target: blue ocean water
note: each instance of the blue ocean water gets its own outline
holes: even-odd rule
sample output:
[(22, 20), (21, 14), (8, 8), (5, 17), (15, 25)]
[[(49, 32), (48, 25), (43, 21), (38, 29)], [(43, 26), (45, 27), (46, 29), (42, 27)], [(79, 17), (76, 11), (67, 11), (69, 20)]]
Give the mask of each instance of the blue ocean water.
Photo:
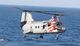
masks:
[[(80, 46), (80, 35), (79, 37), (80, 33), (80, 9), (76, 8), (54, 8), (56, 7), (52, 8), (46, 7), (48, 8), (44, 7), (45, 8), (37, 7), (33, 7), (29, 6), (31, 7), (23, 6), (2, 6), (1, 4), (0, 9), (0, 39), (4, 39), (4, 41), (0, 41), (0, 46)], [(23, 38), (22, 29), (21, 31), (20, 24), (20, 19), (22, 10), (17, 9), (14, 7), (18, 7), (22, 9), (26, 9), (27, 11), (27, 9), (36, 10), (49, 10), (63, 12), (64, 14), (65, 15), (61, 17), (61, 20), (66, 28), (66, 31), (60, 35), (58, 40), (54, 39), (54, 36), (50, 34), (48, 35), (44, 35), (44, 39), (42, 40), (34, 40), (30, 39), (30, 38), (34, 37), (38, 37), (40, 35), (34, 35), (30, 36), (30, 37), (28, 40), (27, 38)], [(39, 21), (43, 20), (47, 20), (51, 18), (50, 17), (52, 16), (43, 14), (37, 13), (31, 13), (33, 14), (33, 18), (36, 20), (41, 20)]]

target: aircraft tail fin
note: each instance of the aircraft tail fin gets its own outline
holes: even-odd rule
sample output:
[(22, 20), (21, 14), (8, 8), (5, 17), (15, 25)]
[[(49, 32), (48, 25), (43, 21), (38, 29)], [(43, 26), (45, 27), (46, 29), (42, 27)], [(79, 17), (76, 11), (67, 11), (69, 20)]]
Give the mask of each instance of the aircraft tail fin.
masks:
[(30, 12), (26, 12), (27, 15), (26, 18), (27, 21), (33, 21), (32, 14)]
[(22, 12), (21, 21), (22, 22), (26, 21), (26, 12)]
[(33, 21), (32, 14), (29, 12), (22, 12), (21, 22), (25, 22), (24, 21), (28, 22)]

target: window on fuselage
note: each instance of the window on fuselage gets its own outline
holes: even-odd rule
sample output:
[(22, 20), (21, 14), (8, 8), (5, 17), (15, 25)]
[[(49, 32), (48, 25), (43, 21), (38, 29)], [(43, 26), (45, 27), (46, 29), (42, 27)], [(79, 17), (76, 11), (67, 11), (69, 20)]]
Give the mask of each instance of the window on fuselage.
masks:
[(34, 27), (37, 28), (37, 26)]
[(39, 26), (35, 26), (35, 28), (39, 28)]
[(39, 26), (38, 27), (39, 29)]
[(45, 29), (45, 25), (43, 25), (43, 29)]

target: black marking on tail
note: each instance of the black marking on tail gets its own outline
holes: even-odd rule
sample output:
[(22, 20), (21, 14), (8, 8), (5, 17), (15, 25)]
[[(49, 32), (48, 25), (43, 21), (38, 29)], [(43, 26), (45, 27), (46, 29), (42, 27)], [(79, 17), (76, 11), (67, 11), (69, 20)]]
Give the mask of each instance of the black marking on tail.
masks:
[(20, 25), (21, 29), (27, 22), (28, 21), (23, 21), (22, 23), (21, 21), (21, 27)]

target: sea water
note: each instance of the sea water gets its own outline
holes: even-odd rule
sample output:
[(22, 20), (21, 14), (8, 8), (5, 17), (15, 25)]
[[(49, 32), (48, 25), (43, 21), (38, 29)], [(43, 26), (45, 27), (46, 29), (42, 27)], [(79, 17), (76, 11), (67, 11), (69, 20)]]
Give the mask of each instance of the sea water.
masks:
[[(38, 8), (36, 9), (36, 7), (32, 7), (22, 6), (2, 6), (1, 4), (0, 9), (0, 46), (80, 46), (80, 9), (78, 8), (53, 8), (55, 7), (51, 8), (49, 8), (43, 7), (45, 8), (37, 7)], [(20, 26), (20, 22), (21, 16), (22, 11), (21, 9), (29, 9), (30, 10), (31, 9), (32, 10), (47, 10), (54, 11), (63, 12), (64, 14), (65, 15), (60, 17), (62, 18), (60, 18), (63, 25), (65, 26), (66, 30), (65, 32), (60, 35), (58, 40), (56, 40), (53, 34), (45, 35), (44, 34), (44, 39), (42, 40), (34, 40), (30, 38), (35, 37), (39, 37), (39, 35), (32, 35), (27, 38), (23, 38), (22, 28), (21, 30)], [(37, 21), (48, 20), (52, 17), (49, 15), (38, 13), (32, 13), (32, 15), (35, 21), (36, 20)], [(20, 9), (15, 8), (15, 7), (22, 8)]]

